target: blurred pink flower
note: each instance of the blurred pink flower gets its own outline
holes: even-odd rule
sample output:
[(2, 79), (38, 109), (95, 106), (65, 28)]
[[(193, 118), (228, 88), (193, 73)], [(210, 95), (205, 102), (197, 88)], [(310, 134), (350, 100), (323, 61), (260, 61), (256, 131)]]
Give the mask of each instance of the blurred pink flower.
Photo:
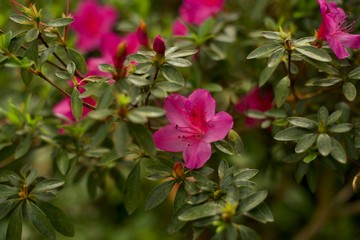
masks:
[(162, 55), (164, 56), (165, 54), (166, 47), (164, 39), (159, 35), (154, 39), (153, 44), (153, 49), (157, 54)]
[(136, 32), (139, 43), (143, 46), (147, 48), (151, 47), (150, 46), (147, 30), (147, 26), (145, 22), (144, 21), (140, 21), (140, 23), (138, 27)]
[[(272, 107), (273, 95), (272, 90), (268, 88), (263, 90), (258, 87), (253, 88), (248, 94), (240, 98), (238, 102), (235, 107), (241, 113), (243, 113), (249, 110), (256, 110), (261, 111), (263, 112), (271, 109)], [(255, 119), (248, 117), (247, 117), (245, 121), (246, 125), (250, 127), (253, 127), (262, 122), (261, 120)]]
[(233, 119), (228, 113), (224, 112), (215, 113), (216, 102), (207, 90), (199, 89), (193, 92), (188, 98), (178, 94), (173, 94), (165, 98), (164, 107), (169, 124), (160, 129), (153, 134), (153, 138), (156, 146), (162, 150), (172, 152), (183, 152), (183, 158), (185, 162), (185, 166), (189, 169), (196, 169), (202, 167), (209, 159), (211, 155), (211, 142), (222, 140), (226, 136), (233, 126)]
[[(189, 24), (200, 25), (206, 20), (211, 17), (212, 17), (222, 10), (225, 0), (184, 0), (179, 10), (180, 14), (180, 18)], [(188, 33), (188, 28), (178, 20), (173, 24), (173, 33), (176, 35), (183, 36)]]
[(349, 56), (349, 54), (345, 48), (345, 47), (354, 48), (352, 49), (360, 48), (360, 35), (356, 34), (349, 34), (354, 28), (356, 22), (348, 22), (348, 18), (342, 8), (337, 7), (337, 2), (327, 2), (327, 0), (316, 0), (320, 6), (320, 10), (322, 15), (322, 22), (319, 29), (316, 37), (327, 41), (330, 47), (335, 54), (339, 59), (343, 59)]
[(74, 21), (71, 26), (77, 34), (77, 47), (81, 50), (87, 52), (95, 49), (99, 47), (102, 43), (102, 37), (106, 34), (110, 33), (118, 17), (116, 10), (110, 6), (102, 5), (98, 4), (96, 0), (83, 0), (80, 4), (77, 10), (74, 14)]

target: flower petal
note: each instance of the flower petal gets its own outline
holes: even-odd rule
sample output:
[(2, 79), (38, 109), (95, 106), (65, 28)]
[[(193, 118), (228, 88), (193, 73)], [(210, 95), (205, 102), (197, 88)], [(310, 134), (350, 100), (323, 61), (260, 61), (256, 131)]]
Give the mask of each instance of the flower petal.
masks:
[(351, 34), (344, 32), (342, 32), (335, 35), (334, 36), (341, 44), (347, 47), (355, 49), (360, 48), (360, 35), (358, 34)]
[(164, 108), (166, 112), (166, 116), (170, 123), (174, 125), (184, 126), (188, 126), (189, 125), (187, 120), (186, 119), (185, 105), (186, 97), (183, 96), (178, 94), (172, 94), (165, 99), (164, 104)]
[(220, 112), (215, 115), (213, 119), (208, 122), (208, 127), (203, 139), (205, 141), (210, 143), (216, 141), (224, 139), (233, 126), (233, 120), (231, 116), (228, 113), (224, 112)]
[(185, 103), (185, 107), (188, 114), (193, 115), (191, 114), (201, 115), (200, 119), (204, 120), (207, 122), (211, 120), (214, 117), (215, 113), (216, 104), (215, 99), (211, 96), (210, 92), (204, 89), (196, 89), (188, 98), (189, 103)]
[(348, 57), (349, 55), (349, 54), (345, 48), (336, 38), (332, 37), (327, 37), (327, 39), (326, 39), (330, 47), (338, 59), (343, 59)]
[(168, 125), (160, 129), (153, 134), (153, 137), (156, 147), (162, 150), (172, 152), (179, 152), (183, 150), (184, 146), (185, 143), (178, 138), (179, 134), (174, 125)]
[(197, 169), (202, 167), (209, 159), (211, 155), (211, 144), (203, 141), (193, 142), (190, 146), (186, 146), (183, 152), (183, 157), (185, 162), (185, 166), (189, 169)]

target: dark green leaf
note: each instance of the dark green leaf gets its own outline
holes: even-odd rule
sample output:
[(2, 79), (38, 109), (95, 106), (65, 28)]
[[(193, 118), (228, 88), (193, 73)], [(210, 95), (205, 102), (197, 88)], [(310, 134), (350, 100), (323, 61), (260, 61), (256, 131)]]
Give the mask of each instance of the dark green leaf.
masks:
[(52, 190), (56, 188), (58, 188), (64, 185), (65, 182), (63, 180), (55, 179), (47, 179), (35, 185), (34, 189), (30, 192), (32, 193), (39, 192), (44, 192)]
[(230, 155), (234, 155), (234, 150), (230, 144), (227, 141), (221, 140), (220, 141), (214, 142), (215, 147), (220, 151), (226, 154)]
[(83, 109), (83, 104), (82, 100), (80, 96), (80, 93), (76, 87), (73, 90), (71, 97), (71, 107), (72, 113), (76, 120), (79, 121), (82, 115)]
[(24, 138), (16, 148), (15, 153), (15, 159), (17, 159), (25, 155), (30, 149), (32, 145), (32, 137), (33, 136), (29, 135)]
[(149, 156), (155, 155), (155, 147), (152, 136), (149, 130), (142, 125), (130, 123), (127, 123), (127, 126), (130, 133), (135, 139), (137, 143), (138, 143), (140, 147), (146, 154), (151, 155)]
[(138, 63), (143, 63), (150, 62), (150, 58), (146, 56), (139, 54), (130, 54), (132, 55), (128, 55), (127, 57), (129, 60), (136, 61)]
[(87, 182), (87, 187), (88, 193), (91, 199), (94, 199), (96, 197), (97, 191), (97, 187), (99, 183), (98, 174), (97, 172), (92, 172), (88, 175)]
[(127, 146), (129, 138), (129, 136), (126, 124), (124, 121), (120, 121), (117, 126), (113, 134), (113, 139), (114, 147), (118, 157), (122, 157), (125, 156), (127, 150)]
[(246, 213), (244, 214), (258, 221), (263, 223), (272, 222), (274, 221), (274, 218), (272, 213), (269, 207), (263, 202), (264, 203), (259, 204), (257, 207)]
[(171, 66), (164, 66), (161, 68), (161, 72), (164, 77), (170, 82), (176, 83), (180, 85), (184, 86), (184, 79), (180, 72), (175, 68)]
[(297, 140), (305, 135), (312, 132), (309, 131), (309, 130), (301, 128), (295, 127), (291, 127), (278, 132), (273, 138), (279, 141), (290, 141)]
[(254, 230), (248, 227), (243, 225), (239, 225), (239, 231), (241, 239), (242, 240), (260, 240), (260, 238)]
[(256, 58), (266, 57), (270, 54), (277, 50), (281, 49), (282, 47), (277, 43), (273, 44), (270, 44), (262, 46), (252, 51), (247, 57), (247, 59), (251, 59)]
[(259, 191), (241, 200), (239, 206), (239, 211), (243, 212), (247, 212), (258, 206), (260, 203), (264, 201), (267, 196), (267, 191), (264, 190), (260, 191)]
[(222, 180), (225, 176), (226, 172), (229, 167), (229, 165), (227, 161), (223, 160), (221, 160), (218, 168), (218, 175), (220, 180)]
[(57, 167), (62, 175), (65, 175), (67, 172), (69, 168), (70, 162), (68, 154), (66, 150), (61, 149), (57, 154), (56, 159), (56, 163)]
[(338, 77), (330, 77), (328, 78), (322, 78), (320, 79), (316, 78), (310, 79), (307, 83), (306, 81), (306, 86), (313, 86), (328, 87), (332, 86), (338, 83), (343, 81), (342, 78)]
[(289, 123), (290, 123), (295, 126), (303, 128), (312, 129), (316, 129), (317, 127), (317, 122), (314, 121), (306, 118), (298, 117), (289, 117), (288, 119)]
[(276, 106), (279, 108), (284, 104), (289, 94), (290, 90), (290, 80), (288, 76), (287, 76), (282, 79), (281, 79), (274, 89), (275, 101)]
[(222, 212), (221, 208), (222, 207), (218, 204), (214, 202), (208, 202), (206, 203), (201, 205), (195, 206), (180, 214), (178, 218), (182, 221), (189, 221), (196, 220), (202, 218), (216, 215)]
[(315, 167), (310, 167), (308, 172), (306, 176), (306, 179), (309, 187), (312, 192), (315, 193), (318, 185), (318, 174)]
[(22, 203), (20, 203), (14, 210), (11, 214), (10, 216), (6, 234), (6, 240), (21, 240), (22, 238), (22, 222), (23, 218), (22, 209)]
[(244, 149), (244, 145), (242, 140), (238, 134), (234, 130), (230, 130), (227, 137), (228, 138), (228, 142), (231, 146), (234, 151), (235, 154), (239, 155), (243, 153)]
[(66, 18), (61, 18), (53, 20), (46, 24), (47, 26), (52, 27), (62, 27), (70, 25), (74, 20), (75, 19), (68, 17), (64, 17)]
[(238, 239), (238, 232), (236, 227), (235, 224), (231, 223), (228, 223), (226, 226), (226, 228), (224, 234), (226, 240), (234, 240)]
[(56, 238), (55, 232), (53, 227), (43, 211), (37, 206), (33, 203), (29, 201), (26, 201), (26, 207), (27, 215), (37, 230), (48, 238), (52, 240), (55, 240)]
[(327, 124), (330, 125), (331, 125), (340, 119), (342, 115), (342, 110), (338, 110), (334, 112), (329, 116)]
[(311, 133), (307, 134), (297, 140), (297, 145), (296, 143), (295, 151), (296, 153), (300, 153), (304, 152), (310, 148), (315, 142), (318, 136), (318, 134), (316, 133)]
[(38, 203), (40, 208), (46, 215), (55, 229), (62, 234), (69, 237), (73, 237), (75, 232), (74, 231), (74, 227), (69, 217), (59, 208), (50, 203), (44, 202)]
[(15, 187), (11, 187), (6, 185), (1, 185), (0, 183), (0, 199), (5, 199), (9, 197), (10, 196), (14, 195), (18, 195), (19, 191), (20, 190)]
[(308, 164), (309, 163), (316, 159), (317, 158), (317, 154), (313, 152), (311, 153), (310, 153), (307, 155), (306, 156), (303, 160), (303, 162)]
[(350, 131), (353, 127), (354, 126), (350, 123), (343, 123), (339, 124), (332, 126), (329, 128), (328, 129), (329, 132), (334, 133), (342, 133)]
[(358, 67), (354, 69), (348, 74), (348, 78), (351, 79), (360, 79), (360, 67)]
[(281, 62), (283, 57), (285, 54), (285, 49), (283, 48), (281, 48), (273, 52), (269, 58), (268, 63), (268, 67), (270, 68), (276, 66)]
[(25, 37), (25, 41), (27, 42), (31, 42), (37, 38), (39, 34), (39, 30), (35, 28), (32, 28), (34, 29), (30, 29), (26, 34)]
[(242, 169), (242, 170), (235, 174), (235, 182), (237, 181), (241, 181), (248, 180), (255, 176), (259, 171), (260, 170), (254, 169)]
[(272, 67), (265, 67), (261, 73), (259, 79), (259, 85), (260, 87), (264, 85), (270, 78), (274, 72), (277, 67), (278, 66), (274, 66)]
[(14, 14), (8, 17), (10, 18), (10, 19), (15, 22), (23, 25), (30, 25), (32, 24), (31, 19), (30, 19), (26, 16), (22, 14)]
[(86, 75), (87, 71), (87, 66), (86, 61), (84, 57), (81, 53), (74, 49), (70, 48), (67, 49), (69, 59), (74, 62), (78, 70), (84, 75)]
[(296, 51), (310, 58), (323, 62), (329, 62), (332, 60), (329, 54), (328, 54), (322, 49), (318, 48), (314, 46), (300, 46), (295, 48)]
[(20, 200), (16, 199), (11, 199), (9, 200), (8, 200), (0, 202), (0, 219), (4, 218), (15, 206), (15, 204)]
[(191, 62), (185, 59), (179, 58), (171, 58), (173, 59), (166, 60), (166, 64), (167, 63), (173, 66), (178, 67), (189, 67), (193, 64)]
[(44, 62), (48, 59), (50, 55), (52, 55), (55, 49), (56, 45), (51, 45), (51, 46), (43, 51), (40, 57), (40, 60), (39, 65), (42, 66)]
[(332, 146), (330, 154), (334, 157), (334, 159), (341, 163), (345, 164), (347, 160), (347, 158), (346, 153), (343, 147), (336, 139), (332, 138), (331, 139)]
[(124, 195), (125, 193), (124, 201), (125, 207), (128, 213), (128, 214), (132, 214), (135, 211), (139, 204), (141, 199), (140, 177), (141, 171), (140, 166), (140, 162), (137, 162), (136, 164), (130, 172), (128, 176), (126, 181), (125, 190)]
[(59, 78), (65, 80), (70, 80), (74, 77), (66, 71), (58, 71), (54, 73), (56, 74), (55, 75)]
[(167, 181), (163, 183), (162, 183), (154, 188), (149, 194), (148, 198), (147, 198), (145, 206), (145, 210), (149, 210), (157, 206), (166, 199), (175, 183), (174, 181)]
[(295, 173), (295, 178), (297, 183), (301, 183), (300, 182), (304, 176), (305, 176), (309, 169), (309, 164), (302, 161), (303, 162), (300, 162), (297, 169)]
[(136, 86), (141, 87), (146, 86), (152, 84), (152, 81), (150, 81), (147, 79), (146, 78), (132, 75), (129, 75), (126, 79), (131, 83)]
[(343, 93), (347, 100), (350, 101), (351, 101), (355, 100), (357, 93), (356, 87), (351, 83), (349, 82), (345, 82), (342, 87)]
[(322, 106), (318, 111), (317, 116), (318, 122), (321, 123), (321, 122), (325, 124), (327, 124), (329, 116), (329, 113), (326, 107)]

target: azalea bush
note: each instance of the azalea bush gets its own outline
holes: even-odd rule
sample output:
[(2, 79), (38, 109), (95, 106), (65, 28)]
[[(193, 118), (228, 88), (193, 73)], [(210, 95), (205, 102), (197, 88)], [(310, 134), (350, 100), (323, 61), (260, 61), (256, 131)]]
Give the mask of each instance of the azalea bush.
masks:
[(360, 134), (357, 82), (360, 78), (360, 31), (356, 20), (360, 7), (355, 1), (287, 1), (275, 0), (235, 1), (229, 0), (129, 1), (101, 0), (64, 1), (60, 4), (54, 1), (10, 1), (3, 3), (0, 19), (0, 68), (2, 79), (0, 106), (0, 239), (262, 239), (355, 239), (360, 233), (358, 228), (360, 207), (358, 190)]

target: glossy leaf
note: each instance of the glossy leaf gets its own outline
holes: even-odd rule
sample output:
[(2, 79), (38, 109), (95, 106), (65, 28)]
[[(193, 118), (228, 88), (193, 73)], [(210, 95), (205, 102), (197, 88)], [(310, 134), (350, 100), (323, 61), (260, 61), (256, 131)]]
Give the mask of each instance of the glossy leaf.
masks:
[(272, 222), (274, 221), (274, 218), (272, 213), (269, 207), (263, 202), (264, 203), (259, 204), (257, 207), (246, 213), (244, 214), (258, 221), (263, 223)]
[(22, 224), (23, 218), (22, 207), (22, 203), (20, 203), (14, 210), (11, 214), (10, 216), (6, 234), (6, 240), (21, 240), (22, 238)]
[(330, 136), (327, 134), (321, 133), (323, 134), (319, 134), (319, 135), (316, 142), (317, 147), (321, 155), (325, 156), (329, 155), (332, 149), (332, 146)]
[(298, 117), (289, 117), (288, 119), (289, 123), (290, 123), (295, 126), (303, 128), (312, 129), (318, 128), (317, 127), (317, 123), (314, 121), (306, 118)]
[(64, 17), (66, 18), (61, 18), (53, 20), (46, 24), (47, 26), (52, 27), (62, 27), (70, 25), (74, 20), (75, 19), (68, 17)]
[(343, 147), (336, 139), (332, 138), (331, 137), (331, 142), (332, 146), (331, 151), (330, 153), (333, 158), (334, 156), (334, 159), (343, 164), (345, 164), (347, 162), (347, 158), (345, 150)]
[(149, 210), (157, 206), (167, 198), (175, 182), (173, 181), (167, 181), (163, 183), (162, 183), (154, 188), (149, 194), (148, 198), (147, 198), (145, 206), (145, 210)]
[(173, 58), (168, 60), (165, 62), (173, 66), (178, 67), (189, 67), (193, 64), (191, 62), (185, 59), (179, 58)]
[(125, 207), (128, 214), (132, 214), (135, 211), (139, 204), (141, 199), (140, 177), (141, 171), (140, 166), (140, 162), (137, 162), (129, 174), (126, 181), (124, 195), (125, 193), (124, 201)]
[(176, 83), (183, 86), (184, 84), (184, 79), (180, 72), (175, 68), (171, 66), (164, 66), (161, 68), (161, 72), (162, 74), (165, 78), (167, 80), (170, 82)]
[(285, 102), (290, 92), (290, 80), (288, 76), (286, 76), (278, 82), (278, 83), (275, 87), (274, 91), (275, 97), (275, 103), (278, 108), (280, 108)]
[(260, 240), (260, 238), (256, 232), (252, 229), (248, 227), (243, 225), (239, 225), (239, 234), (242, 240)]
[(24, 138), (16, 148), (15, 153), (15, 159), (17, 159), (25, 155), (30, 149), (32, 145), (32, 141), (33, 137), (30, 135), (29, 135)]
[(32, 223), (38, 231), (44, 235), (49, 239), (51, 240), (55, 240), (56, 238), (55, 232), (53, 227), (51, 223), (42, 210), (36, 205), (30, 201), (26, 201), (26, 209), (27, 215)]
[(36, 40), (39, 34), (39, 30), (35, 28), (32, 28), (34, 29), (30, 29), (26, 34), (25, 37), (25, 41), (27, 42), (31, 42), (35, 40), (35, 38)]
[(342, 133), (350, 131), (353, 127), (354, 126), (350, 123), (343, 123), (339, 124), (332, 126), (329, 128), (328, 129), (329, 132), (334, 133)]
[(182, 221), (190, 221), (200, 219), (206, 217), (213, 216), (217, 214), (221, 213), (221, 206), (214, 202), (209, 202), (204, 204), (195, 206), (189, 209), (185, 212), (181, 214), (178, 218)]
[(247, 212), (258, 206), (260, 203), (264, 201), (267, 195), (267, 191), (263, 190), (261, 191), (259, 191), (243, 199), (242, 200), (239, 205), (239, 211), (243, 212)]
[(291, 127), (278, 132), (274, 137), (275, 139), (279, 141), (290, 141), (297, 140), (305, 135), (312, 132), (309, 131), (309, 130), (301, 128), (295, 127)]
[(322, 49), (318, 48), (314, 46), (298, 46), (300, 47), (296, 47), (295, 50), (296, 51), (310, 58), (323, 62), (329, 62), (332, 60), (329, 54), (328, 54)]
[(72, 113), (76, 120), (79, 121), (82, 115), (83, 109), (83, 103), (81, 98), (80, 93), (76, 87), (75, 87), (71, 95), (71, 107)]
[(347, 100), (350, 101), (354, 101), (356, 97), (357, 93), (356, 87), (351, 83), (349, 82), (345, 82), (342, 87), (343, 93)]
[(295, 151), (296, 153), (300, 153), (304, 152), (310, 148), (315, 142), (317, 140), (318, 134), (316, 133), (311, 133), (307, 134), (297, 140), (297, 145), (296, 143)]
[(130, 123), (128, 123), (127, 126), (130, 134), (134, 137), (136, 141), (146, 154), (151, 155), (149, 156), (155, 155), (155, 144), (154, 144), (152, 136), (149, 130), (142, 125)]
[(71, 61), (75, 63), (76, 67), (79, 71), (81, 73), (84, 75), (86, 75), (87, 71), (87, 66), (86, 61), (84, 57), (81, 53), (74, 49), (70, 48), (67, 49), (68, 56)]
[(56, 188), (58, 188), (64, 185), (65, 182), (63, 180), (55, 179), (47, 179), (35, 185), (34, 189), (30, 192), (32, 193), (39, 192), (44, 192), (52, 190)]
[(282, 48), (278, 43), (274, 44), (270, 44), (262, 46), (252, 51), (247, 57), (247, 59), (251, 59), (256, 58), (266, 57), (270, 54), (279, 49)]

